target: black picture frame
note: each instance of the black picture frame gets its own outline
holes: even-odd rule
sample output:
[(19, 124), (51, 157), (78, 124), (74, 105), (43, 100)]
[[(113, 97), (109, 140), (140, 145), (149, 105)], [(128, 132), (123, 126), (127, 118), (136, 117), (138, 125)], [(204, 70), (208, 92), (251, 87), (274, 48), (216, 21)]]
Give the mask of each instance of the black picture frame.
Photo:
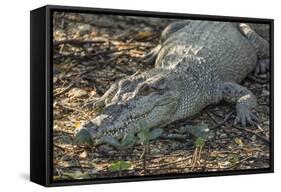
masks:
[[(201, 15), (177, 13), (155, 12), (128, 10), (120, 10), (95, 8), (46, 5), (46, 6), (30, 11), (30, 58), (31, 62), (30, 71), (30, 89), (30, 121), (31, 125), (30, 130), (30, 180), (41, 185), (48, 186), (56, 186), (73, 185), (124, 182), (152, 180), (167, 179), (188, 178), (232, 175), (266, 173), (274, 173), (274, 135), (273, 131), (274, 121), (274, 84), (273, 80), (274, 62), (274, 19), (249, 18), (243, 17), (232, 17), (208, 15)], [(189, 19), (194, 19), (218, 21), (227, 21), (240, 22), (270, 24), (270, 60), (271, 64), (270, 89), (270, 162), (270, 168), (249, 170), (211, 172), (201, 173), (192, 173), (177, 175), (147, 176), (135, 177), (125, 177), (89, 180), (52, 181), (52, 157), (53, 153), (52, 134), (52, 76), (53, 78), (52, 59), (53, 42), (52, 35), (52, 13), (55, 11), (76, 12), (118, 15), (141, 16)]]

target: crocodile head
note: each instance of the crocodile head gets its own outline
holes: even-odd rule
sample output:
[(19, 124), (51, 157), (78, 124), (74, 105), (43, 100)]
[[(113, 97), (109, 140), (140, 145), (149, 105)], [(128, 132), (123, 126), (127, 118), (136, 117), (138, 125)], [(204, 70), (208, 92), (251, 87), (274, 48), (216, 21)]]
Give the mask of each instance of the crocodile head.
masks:
[(140, 122), (145, 121), (149, 128), (161, 127), (169, 123), (172, 119), (177, 107), (179, 99), (179, 91), (175, 87), (175, 83), (166, 76), (162, 75), (148, 77), (144, 76), (130, 77), (119, 81), (114, 92), (110, 94), (112, 97), (103, 98), (94, 104), (94, 106), (103, 102), (104, 106), (102, 113), (82, 128), (83, 131), (87, 131), (93, 140), (95, 144), (101, 144), (104, 137), (113, 137), (118, 140), (131, 133), (135, 134), (140, 131)]

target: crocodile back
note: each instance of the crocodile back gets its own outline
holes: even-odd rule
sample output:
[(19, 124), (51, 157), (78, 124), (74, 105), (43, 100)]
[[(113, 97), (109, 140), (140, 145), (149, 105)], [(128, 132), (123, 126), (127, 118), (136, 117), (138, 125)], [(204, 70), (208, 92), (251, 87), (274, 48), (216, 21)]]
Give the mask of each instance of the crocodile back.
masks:
[[(254, 68), (257, 61), (257, 57), (255, 49), (239, 31), (236, 23), (207, 21), (192, 21), (190, 24), (174, 33), (164, 42), (156, 60), (156, 67), (175, 69), (175, 70), (179, 69), (178, 65), (183, 65), (189, 68), (195, 68), (192, 70), (203, 74), (210, 73), (209, 75), (217, 75), (222, 81), (239, 82), (245, 78)], [(190, 56), (201, 60), (200, 64), (206, 66), (201, 66), (196, 63), (191, 62), (192, 60), (188, 59)], [(201, 74), (193, 74), (197, 76)], [(201, 70), (207, 70), (204, 72)]]

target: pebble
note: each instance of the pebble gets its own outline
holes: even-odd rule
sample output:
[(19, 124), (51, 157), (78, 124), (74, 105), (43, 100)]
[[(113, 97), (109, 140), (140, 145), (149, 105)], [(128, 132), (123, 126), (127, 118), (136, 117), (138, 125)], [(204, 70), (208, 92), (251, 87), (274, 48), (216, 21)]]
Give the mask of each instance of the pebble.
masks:
[(89, 33), (90, 33), (91, 29), (91, 25), (87, 24), (82, 24), (84, 25), (79, 25), (78, 28), (79, 30), (79, 34), (82, 35)]
[(95, 90), (92, 90), (89, 95), (92, 97), (99, 97), (99, 96)]
[(267, 79), (267, 74), (260, 74), (259, 77), (263, 79)]
[(264, 89), (263, 91), (262, 89), (262, 94), (260, 95), (265, 96), (269, 96), (270, 94), (270, 92), (269, 91)]
[(255, 136), (257, 135), (254, 135), (251, 137), (251, 141), (254, 142), (255, 142), (257, 137)]
[(161, 150), (157, 148), (152, 148), (154, 149), (150, 149), (152, 150), (150, 151), (152, 155), (154, 155), (161, 154)]
[(59, 111), (55, 110), (53, 113), (54, 119), (59, 119), (63, 117), (63, 116)]
[(269, 121), (265, 121), (264, 123), (265, 125), (269, 125), (271, 123)]
[(88, 157), (88, 155), (87, 151), (83, 151), (80, 155), (79, 153), (79, 158), (82, 159), (84, 159)]
[(220, 136), (220, 138), (227, 138), (229, 136), (225, 133), (222, 133)]

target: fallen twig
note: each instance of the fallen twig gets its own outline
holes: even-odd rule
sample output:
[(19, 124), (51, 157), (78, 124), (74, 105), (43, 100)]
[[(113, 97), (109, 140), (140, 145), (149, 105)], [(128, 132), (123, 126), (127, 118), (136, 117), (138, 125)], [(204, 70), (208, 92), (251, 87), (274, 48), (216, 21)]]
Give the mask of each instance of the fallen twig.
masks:
[(53, 45), (56, 46), (63, 44), (70, 44), (76, 46), (80, 46), (84, 44), (92, 44), (105, 43), (108, 41), (102, 40), (83, 40), (73, 39), (69, 39), (67, 40), (55, 41), (54, 40)]
[(82, 173), (85, 173), (85, 171), (81, 164), (77, 155), (75, 153), (73, 157), (74, 158), (78, 165), (81, 170)]
[(191, 169), (193, 170), (198, 162), (199, 166), (200, 164), (201, 156), (203, 148), (203, 146), (196, 146), (194, 153), (192, 157), (191, 164)]
[(91, 119), (91, 117), (84, 111), (83, 110), (68, 106), (57, 103), (59, 104), (56, 104), (64, 108), (71, 110), (76, 111), (80, 113), (82, 113), (89, 119)]
[(174, 164), (184, 161), (188, 160), (193, 157), (191, 155), (187, 157), (182, 159), (167, 163), (158, 165), (150, 166), (146, 168), (149, 169), (157, 168), (160, 167), (158, 168), (162, 167)]
[(269, 142), (269, 140), (265, 137), (254, 131), (249, 129), (236, 126), (234, 126), (234, 128), (239, 129), (244, 131), (249, 132), (255, 135), (263, 140), (267, 142)]
[(245, 158), (238, 162), (226, 168), (223, 169), (230, 169), (235, 168), (240, 165), (244, 163), (244, 162), (250, 158), (252, 157), (245, 157)]
[(220, 122), (218, 122), (212, 117), (208, 114), (211, 119), (215, 122), (218, 124), (216, 125), (215, 126), (210, 128), (211, 130), (214, 129), (218, 128), (228, 121), (233, 113), (234, 113), (233, 109), (231, 112), (226, 115), (224, 119)]
[(65, 88), (61, 91), (53, 94), (54, 97), (56, 97), (65, 93), (72, 88), (75, 84), (76, 83), (79, 81), (80, 81), (80, 80), (84, 74), (88, 73), (88, 71), (86, 71), (81, 73), (72, 81), (74, 82), (72, 82)]
[(53, 131), (56, 132), (60, 132), (66, 134), (73, 135), (73, 132), (67, 131), (60, 129), (54, 128)]
[(53, 146), (63, 151), (67, 150), (66, 149), (54, 143), (53, 142)]
[(76, 82), (77, 81), (70, 83), (68, 86), (61, 91), (52, 95), (55, 97), (56, 97), (65, 93), (73, 87)]

